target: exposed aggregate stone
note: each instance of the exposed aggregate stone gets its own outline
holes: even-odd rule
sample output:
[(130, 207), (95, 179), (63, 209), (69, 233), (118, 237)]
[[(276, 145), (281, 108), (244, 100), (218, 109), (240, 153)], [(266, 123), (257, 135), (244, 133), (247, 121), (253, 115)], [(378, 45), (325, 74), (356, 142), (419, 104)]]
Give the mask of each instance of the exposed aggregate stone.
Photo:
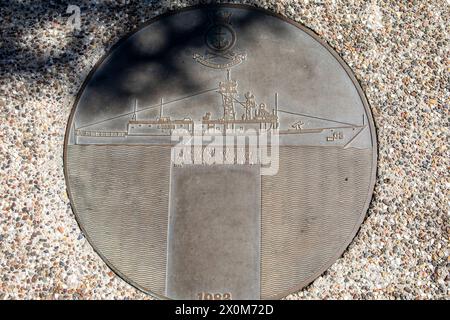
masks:
[[(355, 239), (341, 258), (326, 272), (305, 289), (286, 298), (295, 299), (449, 299), (449, 269), (449, 133), (449, 61), (450, 5), (448, 1), (311, 1), (263, 0), (259, 1), (238, 1), (273, 11), (304, 24), (316, 32), (336, 50), (352, 69), (367, 95), (376, 125), (378, 140), (378, 170), (374, 196), (367, 217)], [(97, 255), (82, 234), (71, 210), (65, 187), (63, 167), (63, 149), (65, 128), (71, 108), (81, 84), (93, 66), (113, 44), (140, 24), (166, 11), (199, 3), (195, 1), (74, 1), (70, 3), (80, 7), (81, 17), (80, 31), (68, 22), (67, 4), (56, 1), (12, 1), (0, 1), (0, 299), (150, 299), (116, 276)]]

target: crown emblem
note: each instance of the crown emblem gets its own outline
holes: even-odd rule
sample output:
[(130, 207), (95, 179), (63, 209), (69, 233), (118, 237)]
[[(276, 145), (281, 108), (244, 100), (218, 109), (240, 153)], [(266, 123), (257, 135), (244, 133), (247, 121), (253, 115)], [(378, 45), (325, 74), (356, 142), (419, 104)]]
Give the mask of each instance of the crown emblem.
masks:
[(194, 60), (203, 65), (211, 68), (220, 69), (228, 69), (240, 63), (246, 59), (246, 54), (233, 52), (232, 49), (236, 42), (236, 33), (231, 25), (231, 13), (226, 11), (215, 11), (217, 12), (210, 13), (209, 16), (211, 22), (205, 33), (204, 39), (206, 47), (207, 48), (204, 54), (194, 53), (193, 56)]
[(212, 24), (231, 24), (231, 18), (232, 14), (230, 12), (222, 11), (217, 11), (209, 15)]

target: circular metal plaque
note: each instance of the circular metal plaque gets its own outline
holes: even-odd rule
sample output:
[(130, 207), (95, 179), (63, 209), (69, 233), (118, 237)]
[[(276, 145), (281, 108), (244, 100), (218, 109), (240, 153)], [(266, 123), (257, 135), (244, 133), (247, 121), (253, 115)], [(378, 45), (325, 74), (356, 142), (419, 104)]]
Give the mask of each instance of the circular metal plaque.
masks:
[(282, 297), (307, 285), (328, 268), (343, 252), (355, 235), (365, 216), (372, 194), (376, 169), (376, 141), (373, 120), (364, 95), (350, 70), (334, 51), (307, 28), (268, 12), (245, 6), (221, 5), (194, 7), (158, 17), (118, 43), (92, 71), (79, 93), (67, 127), (64, 162), (70, 200), (78, 222), (90, 243), (111, 269), (132, 285), (157, 297), (179, 299), (265, 299)]

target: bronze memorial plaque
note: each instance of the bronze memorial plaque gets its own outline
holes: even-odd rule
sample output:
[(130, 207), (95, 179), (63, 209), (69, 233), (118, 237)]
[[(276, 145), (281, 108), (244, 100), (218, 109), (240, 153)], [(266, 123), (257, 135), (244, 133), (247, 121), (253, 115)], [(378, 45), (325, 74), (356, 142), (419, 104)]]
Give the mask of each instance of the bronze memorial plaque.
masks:
[(305, 27), (269, 12), (242, 5), (194, 6), (157, 17), (115, 45), (93, 70), (79, 92), (67, 127), (64, 161), (69, 195), (74, 213), (87, 239), (112, 270), (132, 285), (156, 297), (176, 299), (263, 299), (280, 298), (305, 286), (326, 270), (344, 251), (355, 235), (366, 214), (374, 187), (377, 153), (374, 125), (366, 99), (349, 68), (331, 48)]

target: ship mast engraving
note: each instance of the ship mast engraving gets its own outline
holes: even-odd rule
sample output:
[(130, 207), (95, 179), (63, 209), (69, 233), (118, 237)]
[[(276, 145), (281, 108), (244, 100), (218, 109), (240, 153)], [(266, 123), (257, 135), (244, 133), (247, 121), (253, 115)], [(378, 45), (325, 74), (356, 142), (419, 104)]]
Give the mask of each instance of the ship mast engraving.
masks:
[(235, 96), (237, 93), (237, 82), (230, 79), (230, 71), (228, 68), (227, 73), (227, 81), (219, 83), (219, 92), (222, 96), (223, 112), (223, 120), (226, 121), (231, 120), (235, 120), (236, 118), (234, 104)]

